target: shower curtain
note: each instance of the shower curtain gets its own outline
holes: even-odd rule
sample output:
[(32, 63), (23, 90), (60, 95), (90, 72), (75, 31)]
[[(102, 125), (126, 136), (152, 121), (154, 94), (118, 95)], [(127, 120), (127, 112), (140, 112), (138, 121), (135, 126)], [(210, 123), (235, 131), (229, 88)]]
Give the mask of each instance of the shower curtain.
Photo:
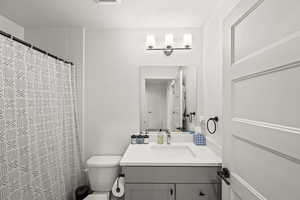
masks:
[(0, 36), (0, 200), (66, 200), (73, 199), (74, 189), (85, 181), (80, 154), (80, 147), (78, 138), (76, 116), (76, 104), (74, 66), (69, 65), (41, 53), (3, 36)]

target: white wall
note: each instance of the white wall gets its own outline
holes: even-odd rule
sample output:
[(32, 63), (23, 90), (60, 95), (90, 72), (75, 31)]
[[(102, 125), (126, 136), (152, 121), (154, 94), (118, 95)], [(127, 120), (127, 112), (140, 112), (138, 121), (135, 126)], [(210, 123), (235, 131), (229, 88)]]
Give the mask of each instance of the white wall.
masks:
[(60, 57), (66, 60), (73, 62), (76, 68), (77, 72), (77, 82), (78, 94), (77, 92), (78, 100), (78, 104), (79, 122), (78, 126), (79, 130), (81, 144), (83, 144), (83, 132), (82, 117), (83, 111), (82, 107), (83, 93), (82, 95), (83, 87), (83, 77), (85, 61), (85, 28), (40, 28), (38, 29), (25, 29), (25, 40), (46, 51), (51, 53), (56, 56)]
[(220, 119), (219, 126), (216, 133), (213, 135), (208, 135), (213, 142), (217, 144), (221, 149), (222, 143), (222, 116), (223, 88), (223, 78), (222, 80), (223, 72), (223, 57), (222, 53), (223, 33), (223, 22), (225, 18), (229, 13), (234, 6), (240, 1), (238, 0), (223, 0), (219, 5), (212, 16), (210, 18), (205, 24), (204, 28), (203, 57), (203, 78), (204, 94), (199, 98), (203, 98), (201, 102), (204, 104), (202, 106), (203, 110), (202, 114), (205, 119), (215, 116), (219, 116)]
[[(85, 82), (85, 144), (86, 159), (92, 155), (97, 154), (122, 154), (127, 146), (129, 141), (129, 134), (139, 131), (139, 67), (152, 65), (165, 66), (194, 66), (201, 69), (202, 63), (202, 29), (169, 29), (167, 30), (125, 29), (123, 30), (91, 30), (86, 32), (86, 59)], [(166, 57), (161, 51), (146, 51), (144, 42), (147, 34), (152, 33), (156, 35), (162, 42), (164, 34), (169, 32), (174, 33), (176, 40), (187, 32), (193, 33), (194, 45), (192, 51), (185, 51), (175, 52), (172, 56)]]
[(24, 37), (24, 29), (23, 27), (19, 25), (7, 18), (1, 15), (0, 16), (0, 30), (1, 30), (12, 35), (21, 39), (25, 38)]
[(25, 28), (25, 40), (55, 55), (65, 59), (76, 63), (82, 65), (83, 49), (83, 35), (84, 29), (80, 28), (43, 28), (29, 29)]
[[(201, 95), (201, 93), (197, 93), (194, 91), (197, 91), (197, 72), (195, 68), (189, 67), (185, 67), (184, 70), (185, 87), (186, 95), (186, 114), (188, 114), (192, 112), (196, 112), (197, 114), (197, 103), (198, 105), (197, 98), (198, 98), (197, 95)], [(194, 121), (190, 122), (190, 121), (186, 119), (186, 129), (189, 130), (194, 130), (195, 125), (196, 121)], [(200, 73), (200, 76), (202, 76), (202, 70), (198, 73)], [(200, 88), (203, 86), (199, 85)], [(192, 120), (196, 120), (195, 118)]]

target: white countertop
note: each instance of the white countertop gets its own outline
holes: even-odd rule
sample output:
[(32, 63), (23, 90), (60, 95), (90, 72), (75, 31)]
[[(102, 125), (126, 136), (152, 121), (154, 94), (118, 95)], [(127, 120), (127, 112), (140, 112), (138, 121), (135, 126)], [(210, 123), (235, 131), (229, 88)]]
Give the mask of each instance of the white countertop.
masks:
[(182, 143), (176, 143), (159, 145), (155, 143), (145, 144), (130, 144), (127, 149), (120, 162), (120, 166), (221, 166), (222, 161), (220, 157), (215, 154), (215, 153), (206, 146), (197, 146), (190, 142)]

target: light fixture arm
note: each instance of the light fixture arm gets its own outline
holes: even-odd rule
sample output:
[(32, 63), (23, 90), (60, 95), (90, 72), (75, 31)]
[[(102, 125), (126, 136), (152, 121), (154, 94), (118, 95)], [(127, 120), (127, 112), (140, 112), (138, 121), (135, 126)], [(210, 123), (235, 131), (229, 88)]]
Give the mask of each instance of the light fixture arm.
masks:
[(150, 50), (155, 51), (163, 51), (166, 56), (171, 56), (175, 49), (176, 50), (189, 50), (193, 49), (191, 47), (177, 48), (168, 47), (166, 48), (154, 48), (148, 47), (147, 50), (152, 51)]
[(173, 48), (167, 48), (164, 50), (164, 54), (167, 56), (171, 56), (174, 50)]

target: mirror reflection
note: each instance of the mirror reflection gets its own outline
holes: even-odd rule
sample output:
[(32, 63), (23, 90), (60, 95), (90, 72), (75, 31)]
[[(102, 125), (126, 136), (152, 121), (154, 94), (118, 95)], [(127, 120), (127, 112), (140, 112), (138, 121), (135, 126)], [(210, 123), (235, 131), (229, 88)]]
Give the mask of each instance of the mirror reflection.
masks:
[(144, 131), (151, 131), (168, 130), (174, 132), (188, 131), (190, 129), (191, 125), (195, 119), (196, 103), (196, 69), (193, 67), (177, 67), (141, 67), (140, 75), (141, 81), (141, 129)]

